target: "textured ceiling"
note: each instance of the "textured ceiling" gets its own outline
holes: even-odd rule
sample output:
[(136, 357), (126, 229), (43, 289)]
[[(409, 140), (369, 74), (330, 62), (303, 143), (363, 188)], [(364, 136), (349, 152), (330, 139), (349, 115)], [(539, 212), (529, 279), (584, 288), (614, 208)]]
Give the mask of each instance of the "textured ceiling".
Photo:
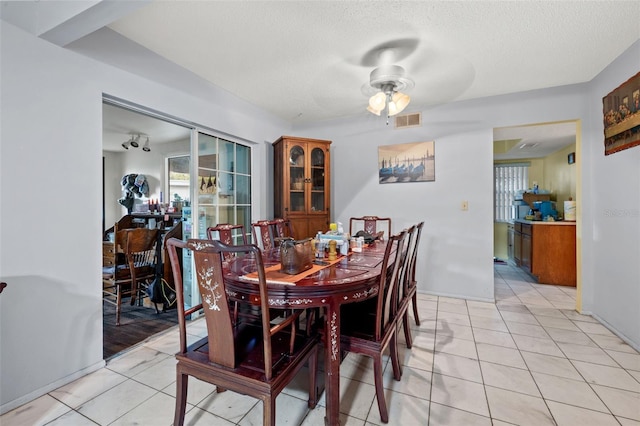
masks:
[(590, 81), (607, 65), (640, 37), (640, 2), (614, 1), (519, 1), (515, 2), (465, 1), (270, 1), (258, 2), (236, 1), (155, 1), (108, 25), (115, 31), (226, 90), (287, 120), (311, 121), (363, 114), (368, 100), (360, 88), (368, 81), (370, 71), (382, 60), (375, 54), (380, 47), (392, 46), (393, 62), (403, 66), (415, 83), (408, 112), (447, 102)]
[[(68, 49), (198, 96), (213, 97), (222, 103), (229, 92), (284, 120), (299, 123), (346, 117), (369, 116), (365, 109), (368, 97), (362, 92), (372, 70), (385, 61), (403, 66), (416, 85), (409, 93), (413, 100), (405, 112), (421, 111), (448, 102), (588, 82), (640, 37), (640, 1), (234, 1), (115, 1), (95, 0), (82, 2), (25, 0), (0, 2), (0, 18)], [(131, 131), (154, 131), (153, 122), (136, 125), (139, 115), (114, 114), (119, 122), (108, 123), (109, 114), (105, 114), (105, 131), (114, 128), (114, 137), (105, 138), (105, 148), (112, 144), (114, 150)], [(496, 140), (533, 139), (532, 128), (518, 137), (516, 128), (496, 130)], [(545, 126), (546, 134), (562, 135), (546, 142), (567, 140), (565, 124), (561, 133)]]

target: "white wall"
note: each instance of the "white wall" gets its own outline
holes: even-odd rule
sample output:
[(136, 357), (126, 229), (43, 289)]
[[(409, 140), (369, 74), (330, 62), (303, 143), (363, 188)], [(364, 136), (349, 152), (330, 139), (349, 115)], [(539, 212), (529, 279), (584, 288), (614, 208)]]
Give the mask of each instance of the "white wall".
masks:
[[(392, 217), (394, 232), (414, 223), (425, 220), (417, 268), (419, 291), (434, 294), (493, 301), (493, 127), (552, 121), (577, 119), (584, 116), (584, 86), (571, 86), (561, 88), (454, 103), (423, 111), (423, 123), (421, 127), (396, 130), (392, 123), (387, 127), (384, 118), (372, 116), (361, 119), (344, 119), (333, 122), (296, 127), (296, 135), (332, 139), (333, 219), (347, 223), (350, 216), (369, 214)], [(392, 184), (379, 184), (377, 174), (377, 146), (435, 140), (435, 182)], [(469, 211), (461, 211), (461, 201), (468, 201)]]
[(602, 116), (602, 98), (640, 71), (640, 41), (638, 41), (593, 80), (589, 86), (587, 103), (589, 118), (584, 127), (582, 156), (586, 164), (582, 175), (583, 189), (582, 233), (583, 237), (583, 298), (584, 308), (634, 344), (635, 348), (640, 350), (640, 147), (632, 148), (604, 157), (604, 132)]
[[(1, 114), (0, 186), (0, 279), (9, 285), (1, 294), (0, 325), (0, 412), (4, 412), (102, 365), (101, 237), (102, 197), (102, 97), (105, 93), (242, 138), (252, 144), (254, 160), (255, 217), (265, 217), (268, 208), (260, 191), (268, 184), (257, 177), (271, 174), (271, 165), (266, 163), (265, 143), (291, 131), (287, 124), (244, 102), (220, 91), (219, 97), (206, 101), (96, 62), (43, 41), (1, 20), (0, 71)], [(25, 288), (34, 288), (29, 294), (35, 303), (24, 306)], [(37, 350), (31, 350), (26, 341), (41, 343)]]
[[(636, 147), (607, 157), (603, 155), (602, 97), (640, 70), (640, 40), (600, 74), (593, 82), (450, 104), (422, 111), (423, 125), (418, 128), (395, 130), (392, 125), (386, 126), (383, 118), (373, 116), (362, 119), (345, 119), (294, 127), (295, 135), (332, 140), (333, 219), (347, 223), (349, 217), (366, 213), (394, 217), (394, 232), (411, 223), (426, 220), (417, 272), (419, 291), (475, 299), (493, 299), (493, 239), (492, 129), (496, 127), (579, 119), (578, 127), (583, 126), (581, 145), (577, 148), (578, 195), (578, 242), (584, 257), (580, 267), (583, 312), (592, 313), (636, 349), (640, 348), (640, 164), (640, 148)], [(436, 182), (378, 185), (376, 163), (378, 145), (435, 140)], [(469, 212), (460, 211), (461, 200), (469, 201)]]

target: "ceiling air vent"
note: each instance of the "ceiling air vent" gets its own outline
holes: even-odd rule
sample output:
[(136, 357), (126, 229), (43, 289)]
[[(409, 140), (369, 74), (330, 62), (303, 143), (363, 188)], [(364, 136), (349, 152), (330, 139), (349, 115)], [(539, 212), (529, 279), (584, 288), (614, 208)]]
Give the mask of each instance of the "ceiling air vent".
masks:
[(526, 150), (534, 148), (538, 146), (540, 144), (537, 142), (533, 142), (535, 143), (524, 143), (519, 146), (519, 149), (524, 149)]
[(413, 113), (411, 114), (399, 115), (395, 117), (395, 127), (398, 128), (416, 127), (421, 126), (421, 113)]

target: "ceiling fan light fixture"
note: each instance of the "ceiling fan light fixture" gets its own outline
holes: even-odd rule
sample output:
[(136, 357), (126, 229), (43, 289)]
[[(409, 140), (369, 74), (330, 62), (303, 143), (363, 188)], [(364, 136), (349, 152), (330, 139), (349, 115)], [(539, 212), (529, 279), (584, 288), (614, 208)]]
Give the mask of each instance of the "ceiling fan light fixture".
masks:
[(377, 116), (385, 107), (386, 101), (386, 97), (385, 93), (381, 92), (379, 92), (369, 98), (369, 106), (368, 110), (372, 112), (377, 110)]
[(409, 96), (401, 92), (397, 92), (392, 95), (392, 100), (395, 104), (398, 113), (402, 112), (408, 105), (410, 101), (411, 100)]
[(142, 149), (145, 152), (151, 152), (150, 145), (149, 137), (146, 137), (146, 141)]
[(368, 111), (378, 116), (380, 116), (382, 109), (375, 109), (368, 105), (367, 110)]
[(396, 65), (387, 65), (375, 69), (371, 72), (369, 86), (378, 91), (369, 100), (368, 111), (377, 115), (379, 115), (386, 107), (387, 111), (387, 116), (393, 116), (401, 112), (407, 107), (410, 102), (410, 97), (400, 90), (413, 88), (414, 83), (412, 80), (404, 77), (404, 69)]

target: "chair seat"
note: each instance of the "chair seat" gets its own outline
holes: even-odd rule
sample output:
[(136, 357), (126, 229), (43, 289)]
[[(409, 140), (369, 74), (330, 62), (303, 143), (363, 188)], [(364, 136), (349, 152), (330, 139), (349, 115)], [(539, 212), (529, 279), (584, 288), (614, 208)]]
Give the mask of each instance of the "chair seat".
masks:
[[(155, 265), (144, 265), (136, 268), (136, 275), (138, 279), (144, 279), (155, 275), (156, 269)], [(117, 265), (118, 276), (118, 280), (130, 280), (131, 276), (128, 265)], [(106, 266), (102, 268), (102, 275), (103, 279), (113, 279), (116, 270), (116, 266)]]
[[(272, 356), (273, 374), (270, 381), (265, 380), (262, 332), (259, 324), (242, 324), (235, 333), (236, 339), (236, 368), (231, 368), (213, 364), (209, 360), (209, 349), (208, 338), (203, 338), (189, 346), (186, 354), (177, 354), (176, 358), (183, 362), (192, 362), (196, 364), (205, 364), (216, 367), (216, 378), (225, 377), (223, 372), (227, 371), (237, 380), (238, 373), (254, 382), (248, 387), (270, 387), (282, 380), (287, 384), (290, 380), (289, 374), (296, 374), (292, 369), (295, 365), (290, 360), (312, 351), (319, 341), (319, 335), (307, 336), (298, 332), (296, 337), (293, 354), (289, 355), (290, 333), (285, 330), (272, 337)], [(215, 380), (216, 385), (224, 388), (226, 383)]]

